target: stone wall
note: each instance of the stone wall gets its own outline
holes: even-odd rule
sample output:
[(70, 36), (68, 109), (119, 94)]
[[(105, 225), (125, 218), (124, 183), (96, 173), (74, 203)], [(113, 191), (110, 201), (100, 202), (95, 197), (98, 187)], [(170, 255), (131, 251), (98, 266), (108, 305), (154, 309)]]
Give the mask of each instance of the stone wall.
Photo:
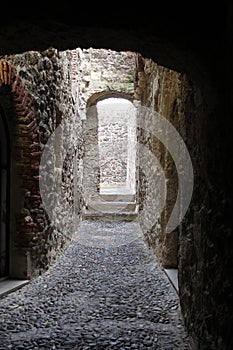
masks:
[(1, 57), (1, 81), (0, 102), (7, 119), (11, 136), (11, 207), (10, 227), (11, 231), (11, 260), (10, 273), (11, 277), (31, 278), (40, 274), (52, 264), (70, 241), (81, 218), (83, 207), (88, 197), (86, 188), (98, 192), (99, 178), (98, 132), (98, 126), (95, 112), (96, 107), (91, 108), (88, 102), (95, 96), (98, 100), (105, 94), (119, 93), (130, 97), (133, 91), (134, 53), (114, 53), (109, 50), (82, 50), (78, 48), (74, 50), (59, 51), (53, 48), (40, 52), (34, 51)]
[[(30, 142), (23, 138), (25, 133), (18, 136), (19, 140), (17, 145), (12, 139), (12, 162), (16, 181), (12, 188), (11, 201), (13, 208), (11, 222), (12, 237), (14, 237), (12, 245), (12, 258), (11, 275), (19, 277), (30, 278), (41, 273), (46, 269), (56, 260), (58, 255), (67, 245), (71, 238), (74, 231), (74, 223), (79, 221), (82, 204), (82, 185), (77, 177), (74, 178), (74, 155), (78, 166), (83, 155), (82, 126), (75, 106), (76, 102), (71, 90), (72, 84), (70, 70), (71, 55), (70, 51), (60, 52), (52, 48), (42, 52), (27, 52), (23, 54), (2, 57), (2, 61), (12, 65), (16, 75), (24, 88), (22, 105), (26, 100), (30, 101), (32, 117), (27, 117), (34, 132), (38, 131), (39, 139), (33, 136)], [(48, 165), (44, 173), (43, 186), (49, 197), (51, 207), (57, 215), (55, 221), (48, 214), (49, 209), (43, 205), (39, 185), (39, 170), (40, 160), (46, 144), (57, 128), (65, 120), (69, 120), (69, 130), (64, 129), (51, 147), (50, 152), (56, 146), (56, 152), (50, 157)], [(54, 178), (59, 178), (65, 199), (62, 211), (61, 204), (57, 202)], [(14, 111), (6, 110), (7, 120), (14, 118), (13, 124), (16, 129), (20, 128), (21, 115), (13, 115)], [(67, 215), (74, 206), (74, 199), (73, 192), (74, 186), (79, 194), (79, 203), (76, 203), (76, 208), (71, 215)], [(35, 226), (34, 230), (30, 230), (30, 239), (26, 241), (24, 237), (24, 231)], [(28, 153), (35, 156), (33, 161), (25, 159)], [(20, 148), (22, 154), (18, 155), (16, 147)], [(69, 146), (64, 150), (64, 139)], [(3, 107), (7, 104), (2, 101)], [(17, 198), (16, 204), (13, 199)], [(73, 181), (77, 181), (76, 186)], [(23, 229), (19, 229), (23, 225)]]
[(117, 184), (121, 185), (126, 183), (127, 175), (127, 125), (124, 123), (115, 122), (105, 124), (101, 119), (101, 114), (98, 114), (100, 123), (99, 132), (98, 131), (99, 139), (100, 161), (100, 185), (106, 185)]
[[(232, 292), (232, 275), (227, 275), (232, 257), (231, 248), (224, 243), (231, 241), (231, 231), (226, 220), (229, 210), (229, 185), (227, 181), (222, 183), (224, 169), (218, 166), (227, 154), (221, 154), (220, 147), (223, 143), (221, 133), (223, 129), (219, 119), (221, 102), (214, 87), (210, 88), (211, 84), (207, 76), (204, 81), (200, 77), (192, 80), (188, 75), (179, 73), (155, 64), (152, 60), (143, 59), (138, 55), (138, 83), (136, 91), (141, 98), (141, 104), (159, 113), (173, 124), (185, 142), (191, 158), (194, 174), (194, 187), (191, 201), (188, 211), (178, 228), (169, 235), (165, 233), (164, 229), (173, 208), (178, 189), (177, 170), (168, 152), (160, 142), (149, 135), (149, 126), (153, 121), (153, 114), (143, 114), (143, 125), (138, 131), (139, 142), (150, 150), (149, 155), (141, 153), (141, 159), (138, 190), (140, 195), (140, 222), (148, 242), (162, 267), (173, 267), (178, 266), (179, 294), (184, 319), (195, 349), (201, 350), (218, 349), (230, 349), (231, 336), (227, 321), (232, 313), (229, 308)], [(148, 183), (152, 177), (155, 181), (160, 176), (158, 172), (146, 174), (143, 170), (146, 163), (159, 169), (150, 152), (158, 159), (165, 175), (167, 186), (167, 194), (166, 205), (160, 218), (153, 225), (153, 216), (157, 206), (153, 201), (154, 194), (150, 196), (148, 189)], [(149, 197), (153, 210), (143, 210)]]
[[(99, 114), (97, 106), (98, 101), (113, 97), (120, 98), (125, 98), (132, 101), (134, 94), (134, 84), (133, 80), (135, 68), (135, 54), (132, 52), (120, 52), (103, 49), (93, 49), (92, 48), (83, 50), (77, 49), (72, 51), (80, 71), (79, 78), (79, 113), (83, 120), (84, 130), (85, 149), (84, 164), (84, 183), (85, 201), (87, 204), (92, 197), (99, 196), (101, 172), (100, 168), (99, 139), (98, 133), (99, 129)], [(120, 167), (120, 174), (122, 169), (122, 162), (118, 163), (118, 167)]]
[[(175, 203), (177, 195), (177, 175), (174, 162), (167, 148), (159, 140), (156, 136), (158, 131), (153, 126), (157, 113), (168, 120), (176, 127), (182, 116), (180, 106), (176, 105), (180, 97), (180, 75), (176, 72), (165, 68), (158, 65), (151, 60), (138, 56), (139, 61), (138, 66), (142, 68), (138, 70), (138, 82), (136, 90), (136, 97), (141, 97), (141, 107), (139, 107), (137, 126), (138, 126), (138, 142), (139, 146), (138, 150), (139, 166), (140, 167), (138, 184), (139, 220), (147, 241), (152, 248), (158, 260), (163, 267), (172, 268), (177, 268), (178, 242), (177, 238), (178, 232), (176, 230), (168, 234), (165, 233), (167, 223)], [(164, 187), (164, 181), (167, 185)]]
[[(6, 136), (8, 147), (8, 168), (7, 185), (5, 189), (8, 212), (5, 217), (5, 224), (7, 228), (7, 239), (11, 249), (10, 265), (10, 275), (25, 278), (28, 274), (30, 267), (31, 260), (29, 256), (30, 249), (41, 234), (44, 228), (43, 211), (41, 204), (39, 192), (39, 161), (41, 153), (40, 146), (40, 138), (38, 126), (32, 105), (33, 99), (26, 89), (14, 68), (10, 63), (4, 60), (0, 62), (0, 97), (1, 111), (4, 115), (6, 122)], [(17, 266), (17, 273), (14, 271)]]
[(232, 313), (233, 301), (232, 285), (233, 279), (229, 269), (232, 264), (233, 252), (231, 248), (232, 236), (231, 224), (229, 219), (231, 211), (231, 187), (226, 170), (228, 165), (226, 145), (229, 125), (222, 122), (223, 110), (221, 106), (222, 101), (216, 86), (207, 80), (201, 81), (194, 81), (183, 75), (181, 83), (184, 119), (183, 124), (186, 131), (186, 140), (192, 159), (195, 178), (192, 200), (190, 208), (180, 228), (179, 269), (180, 293), (181, 305), (188, 329), (194, 340), (195, 346), (199, 349), (232, 349)]
[(182, 104), (186, 117), (187, 137), (186, 142), (191, 154), (195, 172), (195, 189), (191, 207), (184, 221), (179, 273), (182, 308), (190, 332), (196, 340), (196, 349), (215, 349), (228, 350), (233, 348), (232, 327), (233, 322), (232, 267), (233, 254), (232, 245), (232, 144), (232, 74), (232, 44), (233, 20), (232, 1), (228, 0), (224, 3), (208, 6), (203, 6), (201, 12), (199, 5), (195, 3), (191, 11), (189, 7), (184, 8), (182, 3), (169, 4), (160, 2), (160, 9), (154, 26), (155, 15), (151, 10), (144, 16), (136, 7), (133, 16), (130, 9), (127, 16), (109, 16), (104, 15), (102, 11), (95, 18), (88, 16), (88, 10), (77, 20), (77, 13), (72, 20), (69, 6), (44, 11), (42, 7), (37, 11), (38, 19), (34, 18), (35, 8), (24, 3), (12, 7), (9, 16), (6, 12), (1, 21), (1, 54), (13, 54), (30, 50), (43, 50), (52, 45), (63, 51), (68, 48), (93, 46), (111, 48), (115, 50), (130, 50), (141, 52), (144, 57), (149, 57), (159, 64), (186, 74), (182, 76), (181, 93), (184, 99)]

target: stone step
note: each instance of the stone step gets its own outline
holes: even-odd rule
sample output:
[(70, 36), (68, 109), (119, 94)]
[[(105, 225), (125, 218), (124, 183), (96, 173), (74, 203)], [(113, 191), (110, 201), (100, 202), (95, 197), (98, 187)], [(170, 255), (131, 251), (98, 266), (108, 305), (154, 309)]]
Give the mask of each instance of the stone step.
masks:
[(135, 195), (133, 194), (126, 194), (113, 193), (109, 194), (102, 194), (98, 195), (103, 199), (103, 201), (109, 202), (111, 201), (118, 202), (135, 202)]
[[(121, 210), (114, 208), (106, 208), (102, 209), (102, 210), (98, 208), (92, 209), (90, 207), (86, 209), (85, 210), (83, 214), (83, 219), (86, 220), (108, 221), (133, 221), (137, 219), (138, 215), (138, 206), (133, 203), (129, 203), (134, 205), (132, 210), (131, 210), (123, 208)], [(104, 203), (99, 203), (100, 206)], [(112, 205), (114, 202), (110, 204)], [(126, 205), (126, 203), (123, 204)]]
[(125, 211), (129, 212), (130, 211), (135, 211), (136, 207), (136, 202), (132, 202), (106, 201), (101, 202), (99, 201), (91, 201), (93, 202), (89, 203), (88, 208), (89, 210), (100, 211), (110, 212)]
[(88, 211), (88, 210), (84, 213), (83, 218), (83, 220), (87, 220), (106, 221), (115, 222), (115, 221), (119, 222), (120, 221), (132, 221), (136, 220), (138, 215), (137, 214), (136, 212), (106, 212)]

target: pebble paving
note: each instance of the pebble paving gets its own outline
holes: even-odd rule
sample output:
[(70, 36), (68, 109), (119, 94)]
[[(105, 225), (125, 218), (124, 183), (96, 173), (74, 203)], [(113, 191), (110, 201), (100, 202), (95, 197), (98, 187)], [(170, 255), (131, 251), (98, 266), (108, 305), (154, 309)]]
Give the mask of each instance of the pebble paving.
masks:
[(20, 289), (7, 295), (0, 300), (0, 350), (57, 349), (97, 350), (108, 349), (128, 350), (133, 349), (190, 350), (189, 340), (184, 327), (177, 294), (164, 273), (159, 267), (143, 239), (138, 222), (105, 222), (83, 221), (70, 245), (53, 266), (41, 276), (33, 280), (28, 284)]

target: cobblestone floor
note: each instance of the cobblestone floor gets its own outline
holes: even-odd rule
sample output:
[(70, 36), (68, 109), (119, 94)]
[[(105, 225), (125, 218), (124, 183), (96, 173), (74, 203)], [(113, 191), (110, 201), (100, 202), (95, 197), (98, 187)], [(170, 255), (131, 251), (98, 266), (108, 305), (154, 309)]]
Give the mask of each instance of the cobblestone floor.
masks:
[(135, 349), (152, 350), (156, 349), (167, 350), (182, 350), (191, 349), (180, 315), (178, 296), (165, 275), (158, 267), (153, 257), (144, 242), (137, 222), (95, 222), (83, 221), (74, 239), (68, 248), (53, 267), (42, 275), (17, 291), (12, 293), (0, 300), (0, 350), (11, 349), (15, 350), (36, 349), (72, 349), (89, 350), (115, 349), (122, 350)]

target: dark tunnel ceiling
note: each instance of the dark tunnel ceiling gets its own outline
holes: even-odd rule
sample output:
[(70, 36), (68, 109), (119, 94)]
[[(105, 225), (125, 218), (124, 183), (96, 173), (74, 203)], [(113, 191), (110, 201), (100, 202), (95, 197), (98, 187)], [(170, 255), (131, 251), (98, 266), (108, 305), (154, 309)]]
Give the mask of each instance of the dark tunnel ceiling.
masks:
[[(0, 12), (5, 14), (1, 18), (0, 28), (6, 24), (11, 24), (16, 25), (23, 22), (35, 23), (38, 25), (45, 21), (62, 23), (68, 26), (115, 28), (128, 29), (158, 33), (162, 36), (168, 37), (181, 43), (188, 45), (192, 44), (196, 45), (203, 42), (208, 46), (208, 42), (215, 44), (226, 29), (225, 24), (229, 9), (225, 0), (220, 3), (214, 2), (209, 3), (200, 0), (193, 2), (170, 2), (160, 1), (156, 2), (152, 5), (141, 3), (134, 3), (133, 6), (126, 7), (119, 3), (109, 5), (102, 3), (89, 3), (85, 5), (85, 2), (76, 5), (58, 3), (52, 6), (49, 3), (37, 2), (35, 6), (30, 3), (24, 2), (17, 2), (5, 11)], [(1, 10), (4, 6), (10, 7), (1, 3)]]
[[(1, 4), (2, 13), (0, 25), (0, 55), (19, 53), (31, 50), (43, 50), (52, 46), (62, 50), (78, 47), (87, 48), (91, 46), (95, 48), (108, 48), (116, 50), (125, 50), (138, 51), (145, 57), (150, 57), (158, 63), (179, 71), (188, 71), (192, 65), (198, 66), (198, 58), (207, 66), (213, 65), (212, 71), (215, 72), (217, 59), (213, 62), (212, 57), (223, 56), (228, 33), (227, 20), (229, 11), (232, 7), (230, 0), (221, 3), (211, 2), (208, 7), (208, 2), (201, 2), (197, 1), (185, 4), (177, 2), (168, 2), (160, 1), (153, 4), (134, 3), (132, 7), (124, 7), (119, 3), (113, 4), (93, 3), (84, 3), (80, 9), (80, 3), (73, 7), (69, 2), (64, 5), (60, 2), (52, 6), (48, 3), (37, 2), (35, 6), (30, 3), (20, 2), (9, 5)], [(3, 6), (7, 7), (4, 12)]]

